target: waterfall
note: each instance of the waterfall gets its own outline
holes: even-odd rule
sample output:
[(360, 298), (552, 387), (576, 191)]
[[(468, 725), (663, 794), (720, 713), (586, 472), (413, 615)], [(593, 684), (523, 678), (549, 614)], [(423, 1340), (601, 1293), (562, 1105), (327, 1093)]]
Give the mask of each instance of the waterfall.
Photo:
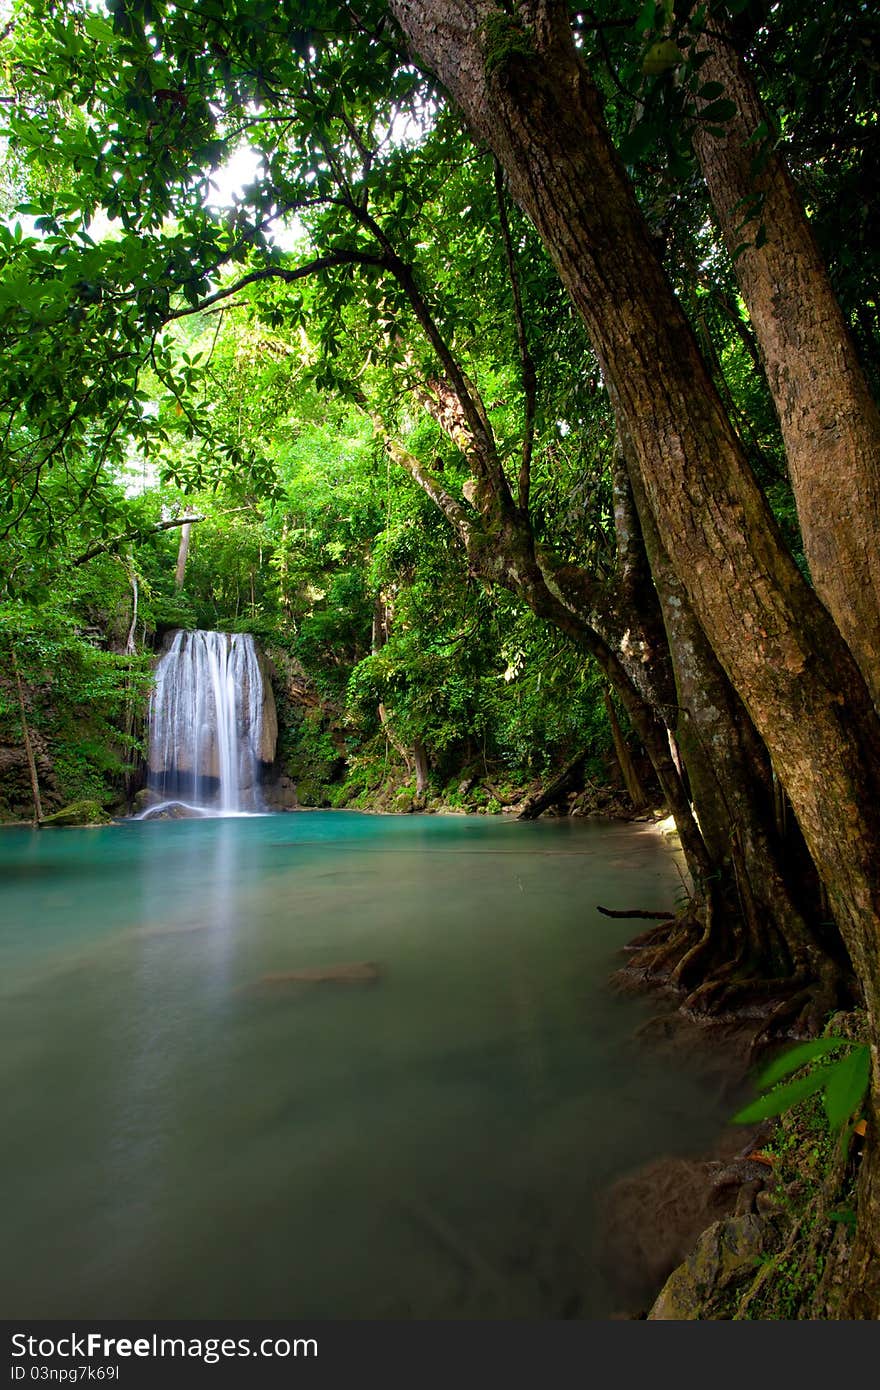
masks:
[(156, 667), (149, 716), (148, 785), (162, 797), (191, 803), (193, 810), (222, 815), (262, 809), (259, 785), (261, 760), (270, 761), (275, 748), (264, 758), (264, 687), (254, 639), (249, 635), (199, 631), (178, 631)]

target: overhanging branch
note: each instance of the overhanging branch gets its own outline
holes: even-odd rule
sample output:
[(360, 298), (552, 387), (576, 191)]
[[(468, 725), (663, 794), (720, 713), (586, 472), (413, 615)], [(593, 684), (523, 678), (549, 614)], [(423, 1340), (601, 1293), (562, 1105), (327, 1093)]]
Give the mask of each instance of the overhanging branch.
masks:
[(104, 553), (111, 553), (128, 541), (163, 532), (186, 524), (200, 522), (206, 519), (203, 515), (185, 515), (184, 516), (157, 523), (145, 531), (141, 528), (134, 528), (125, 533), (96, 544), (71, 562), (71, 568), (80, 566)]
[(374, 253), (350, 250), (331, 253), (314, 259), (298, 267), (269, 266), (253, 271), (227, 286), (206, 297), (197, 305), (173, 311), (168, 314), (168, 321), (174, 320), (202, 312), (212, 305), (228, 298), (252, 284), (278, 279), (285, 283), (294, 283), (324, 270), (346, 265), (359, 265), (391, 270), (387, 257)]

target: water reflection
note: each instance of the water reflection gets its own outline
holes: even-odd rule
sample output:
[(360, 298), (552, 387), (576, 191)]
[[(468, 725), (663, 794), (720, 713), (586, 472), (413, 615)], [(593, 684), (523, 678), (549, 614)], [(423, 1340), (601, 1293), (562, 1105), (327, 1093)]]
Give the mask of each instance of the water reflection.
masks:
[[(636, 827), (500, 824), (314, 814), (262, 819), (140, 824), (0, 842), (0, 861), (52, 867), (38, 891), (29, 875), (8, 879), (0, 1071), (10, 1103), (10, 1142), (0, 1164), (0, 1180), (15, 1197), (0, 1290), (9, 1316), (519, 1317), (602, 1316), (614, 1308), (595, 1260), (595, 1195), (613, 1176), (655, 1153), (698, 1146), (714, 1131), (717, 1113), (698, 1080), (631, 1048), (629, 1040), (644, 1011), (603, 987), (629, 927), (597, 916), (593, 906), (661, 905), (675, 896), (678, 873), (663, 844)], [(378, 984), (342, 969), (364, 961), (379, 961)], [(60, 890), (70, 901), (56, 914), (49, 899)]]

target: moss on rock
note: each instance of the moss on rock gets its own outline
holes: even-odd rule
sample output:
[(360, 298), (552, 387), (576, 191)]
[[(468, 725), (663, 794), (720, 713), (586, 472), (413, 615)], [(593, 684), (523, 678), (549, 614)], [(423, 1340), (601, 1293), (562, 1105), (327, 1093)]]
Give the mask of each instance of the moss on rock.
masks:
[(40, 823), (41, 827), (84, 827), (110, 824), (113, 820), (104, 810), (100, 803), (91, 798), (74, 802), (43, 818)]

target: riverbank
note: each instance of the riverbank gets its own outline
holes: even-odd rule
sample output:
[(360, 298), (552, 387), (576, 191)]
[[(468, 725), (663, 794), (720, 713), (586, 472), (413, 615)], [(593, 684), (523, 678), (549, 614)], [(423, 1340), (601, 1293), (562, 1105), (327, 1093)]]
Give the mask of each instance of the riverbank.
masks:
[[(855, 1224), (858, 1178), (866, 1125), (857, 1118), (835, 1132), (831, 1129), (818, 1094), (811, 1094), (779, 1116), (752, 1127), (725, 1126), (713, 1147), (696, 1159), (662, 1158), (624, 1179), (608, 1193), (609, 1227), (615, 1266), (655, 1277), (653, 1296), (640, 1304), (634, 1298), (628, 1317), (653, 1320), (823, 1320), (838, 1318), (845, 1299)], [(762, 1029), (774, 1001), (714, 1016), (685, 1009), (687, 991), (675, 986), (671, 961), (659, 975), (639, 965), (649, 931), (624, 948), (625, 962), (612, 978), (611, 986), (657, 1000), (660, 1011), (642, 1030), (642, 1036), (674, 1065), (677, 1056), (696, 1051), (717, 1062), (719, 1082), (729, 1096), (731, 1116), (743, 1100), (754, 1095), (754, 1077), (774, 1058), (793, 1047), (798, 1034), (767, 1036)], [(865, 1010), (836, 1013), (827, 1020), (822, 1036), (862, 1043), (868, 1038)], [(655, 826), (672, 843), (678, 842), (671, 819)], [(791, 1073), (794, 1079), (807, 1076), (809, 1064)]]

